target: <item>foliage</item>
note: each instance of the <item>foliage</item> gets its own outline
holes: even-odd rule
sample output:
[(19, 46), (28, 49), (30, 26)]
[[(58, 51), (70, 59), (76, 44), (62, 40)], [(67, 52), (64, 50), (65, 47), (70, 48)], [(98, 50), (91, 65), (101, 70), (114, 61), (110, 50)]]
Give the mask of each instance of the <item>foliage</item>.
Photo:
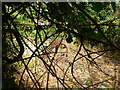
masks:
[[(85, 50), (89, 58), (91, 58), (89, 50), (87, 48), (86, 49), (84, 44), (89, 43), (92, 47), (98, 45), (101, 49), (106, 50), (119, 52), (120, 50), (120, 21), (119, 23), (120, 18), (118, 12), (120, 12), (119, 3), (113, 2), (77, 2), (79, 3), (67, 2), (63, 3), (57, 2), (29, 2), (31, 3), (25, 2), (21, 2), (17, 3), (13, 2), (4, 2), (2, 7), (3, 11), (2, 13), (3, 21), (3, 61), (4, 61), (11, 64), (15, 62), (24, 61), (23, 55), (25, 51), (25, 48), (28, 48), (33, 54), (34, 55), (30, 57), (30, 59), (35, 55), (36, 57), (40, 56), (39, 53), (45, 52), (45, 43), (50, 42), (51, 42), (56, 39), (65, 39), (68, 43), (75, 42), (77, 41)], [(27, 44), (26, 40), (31, 42), (36, 48), (36, 49), (35, 53)], [(11, 78), (11, 82), (15, 82), (13, 77)], [(8, 70), (13, 68), (8, 66)], [(27, 69), (27, 65), (25, 62), (24, 64)], [(73, 38), (79, 38), (74, 41)], [(104, 86), (109, 87), (105, 83)], [(6, 75), (8, 74), (4, 71), (3, 71)], [(9, 77), (13, 76), (11, 75), (11, 73)], [(45, 63), (44, 60), (43, 63)], [(10, 72), (13, 73), (15, 72)]]
[(3, 61), (3, 62), (2, 66), (3, 65), (2, 69), (4, 70), (2, 74), (2, 78), (3, 76), (2, 81), (3, 79), (2, 84), (2, 88), (5, 89), (10, 89), (15, 88), (16, 89), (20, 87), (15, 83), (15, 79), (14, 74), (19, 74), (19, 71), (18, 73), (17, 68), (16, 70), (14, 65), (10, 65), (6, 62)]

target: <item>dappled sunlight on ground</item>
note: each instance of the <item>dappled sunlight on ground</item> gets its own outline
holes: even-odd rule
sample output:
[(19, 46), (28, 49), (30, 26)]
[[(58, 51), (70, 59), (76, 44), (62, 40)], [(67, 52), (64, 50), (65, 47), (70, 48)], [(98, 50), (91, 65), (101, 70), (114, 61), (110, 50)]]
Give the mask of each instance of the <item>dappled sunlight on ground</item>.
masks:
[[(44, 59), (43, 60), (36, 57), (33, 57), (28, 66), (29, 69), (28, 70), (30, 73), (30, 76), (26, 70), (22, 79), (22, 80), (26, 85), (26, 87), (30, 86), (31, 87), (37, 87), (33, 84), (37, 81), (37, 83), (41, 84), (36, 86), (43, 88), (62, 88), (63, 86), (61, 83), (63, 83), (64, 81), (65, 86), (72, 87), (70, 88), (75, 88), (85, 86), (83, 87), (91, 86), (94, 88), (111, 88), (115, 86), (116, 85), (115, 80), (116, 77), (117, 79), (117, 72), (115, 64), (110, 61), (109, 58), (103, 57), (105, 56), (101, 56), (97, 58), (96, 57), (99, 55), (95, 53), (91, 55), (92, 58), (96, 58), (93, 62), (91, 59), (91, 62), (85, 58), (88, 58), (89, 60), (89, 57), (85, 56), (86, 54), (83, 48), (81, 50), (77, 56), (76, 55), (79, 48), (79, 47), (73, 44), (70, 44), (70, 52), (68, 53), (62, 52), (64, 53), (57, 53), (54, 57), (54, 53), (53, 55), (42, 55), (40, 56)], [(19, 66), (18, 69), (21, 74), (20, 76), (16, 76), (16, 78), (19, 79), (22, 74), (24, 67)], [(32, 81), (30, 77), (31, 74), (33, 81)], [(55, 76), (54, 77), (54, 72), (57, 75)], [(49, 67), (51, 67), (51, 71), (50, 69)], [(44, 62), (45, 60), (46, 64)], [(26, 62), (27, 64), (27, 59)], [(19, 80), (15, 80), (17, 81)], [(104, 83), (101, 83), (102, 82)]]

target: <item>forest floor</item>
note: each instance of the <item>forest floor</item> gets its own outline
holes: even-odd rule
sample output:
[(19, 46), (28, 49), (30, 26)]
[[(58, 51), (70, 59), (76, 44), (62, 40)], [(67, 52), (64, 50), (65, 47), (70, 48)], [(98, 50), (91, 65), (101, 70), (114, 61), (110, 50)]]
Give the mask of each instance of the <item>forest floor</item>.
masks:
[[(58, 53), (54, 56), (55, 55), (51, 55), (49, 59), (48, 56), (44, 55), (42, 56), (45, 62), (50, 66), (52, 71), (48, 70), (45, 64), (43, 61), (36, 57), (33, 57), (31, 61), (29, 62), (28, 67), (29, 68), (28, 71), (26, 70), (22, 78), (22, 81), (25, 85), (25, 87), (30, 87), (53, 88), (63, 88), (63, 86), (61, 83), (63, 83), (64, 83), (65, 86), (72, 88), (78, 88), (90, 86), (90, 88), (113, 88), (117, 87), (117, 80), (118, 76), (117, 75), (118, 73), (117, 66), (116, 64), (111, 62), (111, 60), (103, 55), (99, 57), (98, 57), (99, 55), (95, 53), (90, 55), (93, 58), (97, 58), (92, 62), (89, 61), (89, 57), (85, 57), (86, 53), (85, 53), (84, 49), (81, 49), (80, 53), (76, 56), (79, 46), (74, 44), (69, 44), (70, 48), (70, 52), (66, 53)], [(16, 75), (15, 74), (16, 79), (16, 83), (20, 79), (23, 73), (24, 69), (24, 65), (22, 64), (17, 67), (20, 74)], [(55, 73), (58, 78), (55, 77), (54, 74)], [(94, 47), (93, 51), (96, 51)], [(37, 82), (39, 82), (40, 85), (39, 86)], [(60, 80), (61, 82), (60, 84)], [(36, 83), (36, 87), (35, 85)], [(27, 61), (26, 62), (27, 64)]]

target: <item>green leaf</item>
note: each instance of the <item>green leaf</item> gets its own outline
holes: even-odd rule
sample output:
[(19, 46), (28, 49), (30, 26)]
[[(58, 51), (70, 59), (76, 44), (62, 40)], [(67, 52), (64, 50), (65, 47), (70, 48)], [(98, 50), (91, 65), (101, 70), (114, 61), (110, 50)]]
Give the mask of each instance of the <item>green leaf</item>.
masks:
[(67, 39), (65, 40), (69, 43), (71, 43), (73, 40), (71, 35), (69, 34)]
[(102, 84), (100, 84), (106, 87), (112, 87), (110, 84), (104, 83)]
[(93, 33), (91, 36), (93, 38), (97, 40), (101, 40), (101, 38), (102, 38), (100, 34)]
[(113, 2), (111, 3), (113, 11), (115, 12), (116, 10), (116, 6), (115, 2)]
[(92, 3), (93, 6), (93, 10), (97, 12), (98, 14), (103, 8), (103, 4), (99, 2), (95, 2), (97, 3)]
[(94, 65), (94, 62), (90, 62), (90, 64), (93, 68)]

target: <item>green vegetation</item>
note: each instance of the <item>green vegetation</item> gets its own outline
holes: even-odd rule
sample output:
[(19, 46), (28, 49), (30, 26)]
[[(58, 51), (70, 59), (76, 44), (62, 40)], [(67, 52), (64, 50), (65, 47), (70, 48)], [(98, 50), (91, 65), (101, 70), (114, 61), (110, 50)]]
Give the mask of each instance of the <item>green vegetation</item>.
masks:
[[(2, 2), (2, 22), (3, 34), (2, 38), (3, 44), (3, 82), (3, 88), (41, 88), (44, 81), (43, 77), (46, 78), (46, 84), (43, 88), (74, 88), (72, 87), (85, 89), (92, 88), (118, 88), (120, 78), (116, 77), (116, 70), (115, 75), (111, 75), (102, 69), (107, 62), (112, 62), (112, 65), (118, 66), (120, 61), (120, 55), (119, 57), (120, 49), (120, 3), (114, 2), (67, 2), (61, 3), (63, 2), (6, 2)], [(46, 47), (50, 45), (54, 40), (58, 40), (62, 39), (66, 40), (70, 46), (72, 54), (68, 53), (68, 56), (72, 56), (66, 59), (63, 55), (59, 55), (56, 57), (55, 58), (56, 50), (52, 57), (52, 61), (50, 55), (48, 55), (46, 51)], [(81, 62), (82, 60), (85, 61), (86, 66), (89, 73), (89, 77), (85, 78), (79, 75), (76, 70), (78, 70), (85, 66)], [(68, 66), (68, 69), (63, 69), (67, 67), (62, 68), (62, 64), (68, 65), (61, 61), (58, 65), (57, 61), (59, 56), (62, 57), (60, 60), (68, 60), (70, 66)], [(57, 82), (56, 86), (54, 85), (49, 87), (49, 77), (54, 76)], [(96, 67), (99, 72), (99, 78), (95, 80), (95, 78), (91, 75), (96, 72)], [(38, 60), (40, 65), (38, 65), (40, 70), (39, 72), (39, 76), (37, 76), (38, 72), (36, 74), (36, 67)], [(58, 74), (56, 68), (61, 63), (59, 69), (63, 72), (63, 76), (60, 76), (62, 72)], [(99, 79), (101, 76), (102, 74), (105, 78)], [(16, 75), (16, 72), (19, 76), (15, 77), (12, 75)], [(30, 68), (34, 68), (33, 72)], [(30, 83), (26, 82), (30, 79)], [(95, 72), (90, 71), (95, 69)], [(25, 79), (27, 75), (29, 78)], [(77, 62), (76, 67), (74, 64)], [(76, 45), (77, 42), (77, 46), (71, 46)], [(42, 55), (47, 55), (43, 57)], [(119, 74), (118, 72), (118, 77), (120, 76)], [(112, 82), (114, 84), (109, 84)], [(42, 72), (43, 69), (44, 75)], [(32, 83), (32, 85), (27, 85), (30, 84)], [(102, 55), (102, 60), (101, 58)]]

